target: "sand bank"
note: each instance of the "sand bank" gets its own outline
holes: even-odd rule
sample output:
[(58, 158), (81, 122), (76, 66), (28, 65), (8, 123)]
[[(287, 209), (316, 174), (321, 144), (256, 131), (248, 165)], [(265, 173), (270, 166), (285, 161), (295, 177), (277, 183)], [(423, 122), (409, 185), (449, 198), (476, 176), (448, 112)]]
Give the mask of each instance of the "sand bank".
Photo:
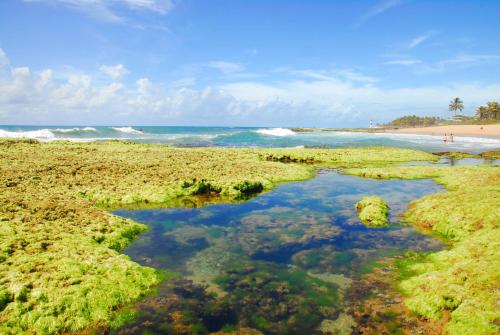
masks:
[(500, 138), (500, 124), (493, 124), (489, 125), (451, 125), (443, 126), (427, 127), (413, 128), (389, 129), (385, 132), (394, 133), (413, 134), (436, 135), (443, 136), (441, 135), (453, 133), (456, 136), (488, 137), (491, 138)]

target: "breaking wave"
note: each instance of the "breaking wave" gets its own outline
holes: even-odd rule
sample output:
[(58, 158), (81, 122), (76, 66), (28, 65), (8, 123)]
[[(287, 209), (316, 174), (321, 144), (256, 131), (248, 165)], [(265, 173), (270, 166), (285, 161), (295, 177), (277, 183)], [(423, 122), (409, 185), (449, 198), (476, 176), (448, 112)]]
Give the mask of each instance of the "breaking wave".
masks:
[(143, 134), (143, 131), (134, 129), (133, 127), (111, 127), (113, 130), (124, 133), (131, 134)]
[(11, 131), (1, 130), (0, 128), (0, 137), (9, 138), (27, 138), (45, 140), (50, 140), (55, 139), (55, 136), (53, 132), (52, 132), (48, 129), (35, 130), (29, 131)]
[(264, 129), (260, 129), (256, 131), (258, 133), (263, 135), (272, 136), (279, 136), (279, 137), (295, 135), (296, 133), (290, 129), (286, 128), (268, 128)]

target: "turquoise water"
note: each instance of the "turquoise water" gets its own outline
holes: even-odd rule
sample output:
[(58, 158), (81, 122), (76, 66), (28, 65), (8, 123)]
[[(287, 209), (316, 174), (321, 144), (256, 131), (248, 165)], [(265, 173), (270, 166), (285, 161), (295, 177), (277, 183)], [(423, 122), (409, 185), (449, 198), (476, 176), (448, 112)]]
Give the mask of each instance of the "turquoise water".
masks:
[[(343, 175), (333, 171), (320, 171), (316, 178), (306, 181), (280, 185), (272, 191), (240, 204), (219, 204), (190, 208), (170, 208), (147, 210), (118, 210), (113, 213), (150, 225), (150, 229), (124, 251), (130, 257), (141, 264), (178, 273), (177, 277), (162, 284), (156, 294), (137, 304), (137, 320), (113, 332), (119, 334), (207, 334), (211, 332), (248, 327), (257, 329), (266, 334), (323, 334), (319, 329), (325, 324), (349, 313), (349, 309), (355, 301), (350, 291), (355, 288), (362, 274), (370, 271), (376, 262), (384, 257), (402, 255), (408, 251), (423, 251), (440, 250), (443, 246), (438, 240), (421, 234), (412, 226), (399, 225), (401, 215), (410, 201), (425, 195), (442, 191), (441, 187), (429, 180), (372, 180)], [(381, 195), (389, 205), (391, 226), (386, 228), (367, 228), (359, 222), (353, 205), (365, 195)]]
[(113, 139), (120, 139), (148, 143), (155, 143), (178, 146), (213, 146), (236, 147), (320, 147), (325, 148), (348, 147), (357, 147), (378, 145), (420, 149), (426, 151), (458, 151), (479, 152), (487, 150), (500, 150), (500, 139), (494, 139), (463, 137), (455, 136), (455, 143), (444, 143), (440, 136), (394, 134), (376, 133), (334, 132), (310, 133), (298, 133), (286, 128), (250, 128), (228, 127), (136, 127), (104, 127), (16, 126), (0, 126), (0, 137), (27, 137), (50, 141), (50, 140), (63, 139), (79, 141), (87, 141)]

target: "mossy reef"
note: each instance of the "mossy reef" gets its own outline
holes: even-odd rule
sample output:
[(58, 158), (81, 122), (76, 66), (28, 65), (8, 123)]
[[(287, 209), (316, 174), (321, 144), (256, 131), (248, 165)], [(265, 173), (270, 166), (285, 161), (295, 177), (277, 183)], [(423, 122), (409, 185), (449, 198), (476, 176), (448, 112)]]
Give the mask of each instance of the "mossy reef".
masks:
[(370, 196), (364, 198), (357, 203), (355, 207), (359, 218), (361, 222), (365, 225), (369, 227), (385, 227), (388, 223), (388, 212), (389, 208), (385, 201), (379, 196)]
[(380, 179), (397, 178), (412, 179), (431, 178), (445, 187), (449, 191), (426, 196), (411, 203), (405, 215), (405, 221), (440, 237), (449, 243), (450, 247), (446, 250), (426, 255), (408, 254), (407, 258), (397, 262), (401, 275), (399, 287), (407, 297), (406, 304), (409, 309), (426, 318), (438, 319), (450, 313), (450, 320), (446, 327), (447, 332), (454, 335), (477, 334), (496, 334), (499, 330), (500, 311), (498, 304), (500, 297), (500, 167), (489, 166), (445, 167), (416, 166), (412, 167), (366, 168), (348, 169), (343, 172), (359, 176)]
[(437, 156), (413, 150), (378, 147), (353, 149), (266, 149), (180, 148), (119, 142), (81, 143), (59, 142), (45, 143), (29, 140), (0, 140), (0, 333), (12, 334), (21, 333), (51, 334), (76, 331), (101, 324), (108, 324), (121, 306), (125, 306), (151, 291), (167, 274), (139, 265), (119, 252), (147, 227), (133, 221), (109, 214), (107, 209), (131, 205), (150, 206), (178, 205), (187, 197), (209, 194), (220, 200), (236, 200), (273, 188), (277, 183), (311, 178), (319, 167), (348, 169), (349, 173), (376, 178), (433, 178), (446, 186), (450, 192), (428, 196), (412, 204), (406, 217), (409, 223), (432, 230), (455, 242), (451, 249), (421, 258), (404, 268), (409, 277), (401, 283), (408, 296), (408, 307), (424, 316), (438, 318), (445, 308), (453, 311), (448, 329), (451, 334), (487, 334), (498, 329), (499, 312), (494, 308), (498, 297), (499, 242), (498, 225), (499, 219), (500, 169), (493, 167), (388, 167), (394, 163), (438, 160)]

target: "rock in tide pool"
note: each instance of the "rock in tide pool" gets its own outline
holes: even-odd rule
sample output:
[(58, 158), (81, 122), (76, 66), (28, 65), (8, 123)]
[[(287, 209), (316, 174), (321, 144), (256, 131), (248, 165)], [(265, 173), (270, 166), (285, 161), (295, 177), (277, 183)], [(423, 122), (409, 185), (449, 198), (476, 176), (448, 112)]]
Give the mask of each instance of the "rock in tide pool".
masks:
[(387, 226), (388, 222), (388, 206), (382, 198), (378, 196), (370, 196), (364, 198), (355, 205), (356, 210), (359, 218), (362, 223), (366, 226), (371, 227), (382, 227)]

